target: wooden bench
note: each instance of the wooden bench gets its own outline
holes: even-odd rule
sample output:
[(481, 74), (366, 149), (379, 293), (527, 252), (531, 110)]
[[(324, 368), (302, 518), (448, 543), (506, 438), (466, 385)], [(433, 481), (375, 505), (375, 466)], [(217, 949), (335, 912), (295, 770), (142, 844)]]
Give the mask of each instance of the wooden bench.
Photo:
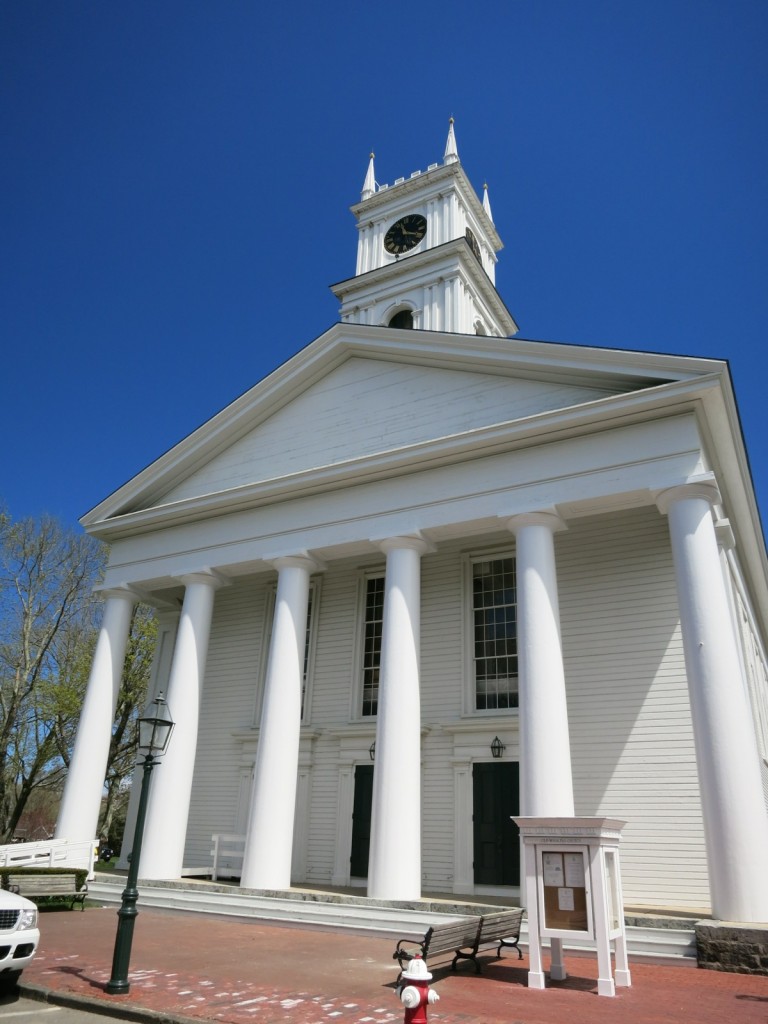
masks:
[(523, 908), (510, 908), (510, 909), (483, 916), (478, 941), (478, 947), (491, 944), (497, 944), (497, 959), (501, 956), (502, 947), (512, 947), (517, 950), (519, 959), (524, 958), (519, 946), (520, 931), (524, 912)]
[(48, 898), (67, 899), (71, 900), (70, 909), (73, 909), (75, 903), (80, 902), (83, 911), (88, 889), (86, 882), (81, 889), (77, 888), (77, 872), (47, 873), (42, 871), (38, 873), (8, 873), (8, 889), (35, 902), (42, 898)]
[(481, 946), (497, 945), (497, 958), (501, 957), (501, 949), (507, 946), (516, 948), (521, 960), (522, 952), (519, 947), (519, 939), (524, 910), (520, 908), (511, 908), (479, 917), (465, 917), (448, 923), (431, 926), (421, 940), (398, 940), (393, 957), (399, 963), (401, 972), (408, 961), (419, 954), (425, 959), (453, 953), (451, 969), (455, 970), (459, 960), (472, 960), (477, 974), (481, 973), (481, 966), (477, 956)]
[[(454, 953), (450, 969), (455, 970), (459, 958), (473, 958), (476, 950), (482, 918), (478, 916), (468, 916), (430, 926), (421, 940), (400, 939), (397, 943), (392, 957), (398, 961), (401, 973), (406, 963), (420, 954), (424, 959)], [(466, 948), (474, 952), (463, 953)]]

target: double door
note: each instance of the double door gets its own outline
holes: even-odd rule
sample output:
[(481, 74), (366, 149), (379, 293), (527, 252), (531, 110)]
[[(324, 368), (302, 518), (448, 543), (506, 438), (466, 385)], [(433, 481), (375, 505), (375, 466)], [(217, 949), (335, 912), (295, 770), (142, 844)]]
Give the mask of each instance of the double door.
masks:
[[(510, 818), (519, 814), (519, 765), (515, 762), (491, 762), (473, 764), (473, 805), (474, 882), (478, 885), (519, 886), (520, 882), (520, 855), (519, 828)], [(354, 878), (367, 878), (370, 840), (373, 775), (374, 765), (356, 765), (355, 770), (350, 875)]]

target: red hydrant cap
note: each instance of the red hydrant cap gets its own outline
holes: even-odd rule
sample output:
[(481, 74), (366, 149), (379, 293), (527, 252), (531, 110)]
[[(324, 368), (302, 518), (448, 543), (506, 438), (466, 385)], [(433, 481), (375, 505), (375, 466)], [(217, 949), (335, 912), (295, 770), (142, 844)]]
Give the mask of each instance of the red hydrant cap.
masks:
[(419, 956), (415, 956), (409, 963), (406, 969), (402, 974), (402, 978), (410, 980), (423, 981), (428, 981), (432, 979), (432, 974), (427, 970), (427, 966), (424, 960)]

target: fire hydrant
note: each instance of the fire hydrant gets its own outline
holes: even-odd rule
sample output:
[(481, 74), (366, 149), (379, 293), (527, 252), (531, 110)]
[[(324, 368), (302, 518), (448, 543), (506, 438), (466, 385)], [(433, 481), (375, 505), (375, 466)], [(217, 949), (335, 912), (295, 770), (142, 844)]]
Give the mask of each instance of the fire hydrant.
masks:
[(404, 1024), (427, 1024), (426, 1004), (433, 1004), (440, 998), (436, 991), (428, 987), (433, 974), (428, 972), (426, 963), (421, 956), (414, 956), (401, 976), (404, 983), (398, 986), (397, 993), (406, 1008), (405, 1013)]

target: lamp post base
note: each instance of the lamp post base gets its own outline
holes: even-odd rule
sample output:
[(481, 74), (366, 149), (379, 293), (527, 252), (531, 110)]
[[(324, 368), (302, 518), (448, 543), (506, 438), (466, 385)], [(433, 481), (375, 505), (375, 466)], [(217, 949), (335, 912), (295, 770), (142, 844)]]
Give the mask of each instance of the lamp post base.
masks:
[(111, 995), (116, 995), (127, 994), (130, 990), (130, 983), (126, 981), (114, 981), (110, 980), (105, 987), (106, 992)]

